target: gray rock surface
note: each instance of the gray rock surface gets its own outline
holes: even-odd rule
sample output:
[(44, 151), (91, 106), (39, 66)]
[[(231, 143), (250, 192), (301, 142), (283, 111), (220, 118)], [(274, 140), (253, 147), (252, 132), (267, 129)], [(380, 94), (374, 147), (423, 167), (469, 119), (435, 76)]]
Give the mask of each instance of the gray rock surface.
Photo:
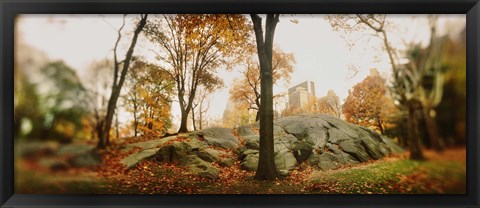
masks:
[(56, 155), (69, 158), (67, 160), (71, 166), (76, 167), (90, 167), (97, 166), (102, 164), (102, 158), (93, 145), (79, 144), (67, 144), (69, 145), (64, 145), (59, 148)]
[(96, 152), (91, 152), (87, 154), (81, 154), (73, 157), (68, 160), (70, 164), (74, 167), (78, 167), (80, 168), (87, 167), (91, 167), (100, 165), (102, 163), (102, 159), (101, 155)]
[[(278, 171), (290, 170), (300, 163), (305, 162), (314, 165), (323, 170), (332, 169), (347, 164), (354, 164), (371, 160), (379, 159), (389, 154), (402, 152), (403, 150), (391, 140), (367, 128), (348, 123), (338, 118), (327, 115), (299, 115), (294, 116), (279, 118), (275, 120), (274, 139), (274, 147), (276, 156), (275, 160), (276, 166)], [(238, 127), (236, 132), (242, 132), (239, 136), (246, 141), (245, 147), (239, 154), (242, 161), (242, 168), (249, 170), (255, 170), (258, 162), (258, 154), (250, 156), (246, 154), (259, 148), (252, 144), (255, 137), (246, 130), (252, 127)]]
[(134, 167), (137, 164), (147, 158), (151, 157), (157, 153), (157, 151), (161, 148), (153, 148), (151, 149), (144, 149), (136, 153), (132, 154), (125, 158), (120, 161), (127, 169), (130, 168)]
[(240, 143), (240, 141), (233, 135), (232, 131), (233, 130), (228, 128), (214, 127), (215, 128), (210, 128), (199, 131), (203, 134), (206, 141), (207, 139), (207, 143), (211, 144), (218, 147), (225, 148), (233, 148), (237, 147)]
[(212, 179), (216, 179), (220, 176), (218, 176), (219, 172), (219, 169), (215, 167), (210, 163), (203, 160), (197, 156), (195, 155), (189, 155), (184, 158), (184, 159), (182, 164), (188, 167), (188, 170), (194, 174), (198, 175), (202, 177)]
[[(278, 172), (285, 176), (299, 164), (305, 162), (324, 170), (333, 169), (346, 164), (355, 164), (371, 160), (379, 159), (390, 154), (404, 151), (391, 140), (367, 128), (348, 123), (338, 118), (326, 115), (299, 115), (290, 117), (278, 118), (274, 123), (274, 138), (275, 164)], [(176, 136), (128, 145), (126, 148), (140, 147), (142, 150), (122, 160), (126, 167), (132, 167), (145, 158), (154, 157), (160, 162), (177, 162), (188, 167), (191, 172), (203, 177), (214, 179), (218, 177), (218, 169), (211, 163), (216, 163), (222, 166), (231, 166), (239, 159), (241, 169), (252, 171), (257, 170), (259, 155), (258, 122), (253, 124), (239, 127), (235, 129), (221, 128), (210, 128), (188, 134), (189, 141), (181, 141), (167, 142), (173, 140)], [(233, 151), (237, 156), (230, 155)], [(202, 135), (203, 139), (197, 135)], [(235, 132), (238, 137), (233, 134)]]

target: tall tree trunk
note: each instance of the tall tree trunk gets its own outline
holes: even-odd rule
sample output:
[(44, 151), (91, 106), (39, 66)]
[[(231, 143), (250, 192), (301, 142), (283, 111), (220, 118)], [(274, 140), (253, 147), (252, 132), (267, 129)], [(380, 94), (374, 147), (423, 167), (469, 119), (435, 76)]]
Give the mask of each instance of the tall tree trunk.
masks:
[(119, 137), (119, 124), (118, 115), (118, 111), (116, 111), (116, 116), (115, 114), (116, 119), (115, 123), (116, 123), (115, 129), (116, 133), (116, 138), (118, 141)]
[(378, 126), (382, 135), (385, 135), (385, 130), (382, 122), (379, 118), (378, 120), (377, 123), (378, 121)]
[(181, 122), (180, 127), (178, 131), (178, 133), (183, 133), (188, 132), (187, 124), (188, 118), (188, 113), (185, 111), (187, 110), (181, 109)]
[(199, 120), (199, 129), (202, 130), (203, 128), (202, 122), (203, 120), (203, 98), (202, 101), (200, 104)]
[(412, 100), (408, 102), (408, 127), (409, 132), (408, 141), (410, 152), (410, 159), (415, 160), (424, 160), (424, 157), (421, 145), (421, 138), (418, 129), (418, 119), (417, 112), (419, 109), (421, 104), (420, 102), (415, 100)]
[(192, 111), (192, 124), (195, 132), (197, 130), (195, 122), (195, 108), (193, 108)]
[(257, 46), (257, 50), (260, 64), (261, 90), (261, 101), (262, 103), (260, 107), (260, 141), (259, 160), (257, 170), (255, 175), (255, 179), (260, 180), (274, 180), (277, 176), (274, 157), (274, 146), (273, 123), (273, 91), (272, 68), (272, 54), (274, 34), (276, 26), (279, 20), (279, 14), (267, 14), (267, 17), (265, 27), (265, 41), (263, 37), (262, 20), (257, 14), (251, 14), (251, 18), (253, 23)]
[(103, 121), (101, 120), (96, 120), (98, 121), (96, 125), (96, 127), (97, 135), (99, 136), (98, 140), (97, 147), (102, 149), (105, 148), (105, 142), (104, 138), (100, 137), (101, 134), (102, 136), (103, 130)]
[(430, 116), (431, 107), (426, 106), (423, 111), (423, 114), (428, 135), (430, 143), (433, 149), (439, 152), (444, 150), (444, 147), (438, 134), (438, 128), (435, 119)]
[(134, 103), (134, 110), (133, 114), (134, 118), (134, 137), (137, 137), (138, 135), (138, 126), (137, 111), (137, 105), (138, 104)]
[[(134, 32), (133, 38), (129, 48), (123, 61), (123, 65), (122, 69), (118, 83), (115, 82), (117, 74), (114, 74), (114, 83), (112, 87), (112, 90), (110, 98), (108, 102), (107, 113), (105, 120), (105, 125), (100, 134), (98, 139), (106, 141), (105, 145), (108, 145), (109, 141), (109, 133), (111, 128), (113, 117), (118, 99), (129, 67), (130, 63), (134, 50), (138, 37), (138, 36), (143, 29), (145, 25), (147, 20), (148, 14), (144, 14), (141, 18)], [(99, 148), (104, 148), (104, 145), (99, 145)], [(121, 63), (114, 63), (118, 67)]]

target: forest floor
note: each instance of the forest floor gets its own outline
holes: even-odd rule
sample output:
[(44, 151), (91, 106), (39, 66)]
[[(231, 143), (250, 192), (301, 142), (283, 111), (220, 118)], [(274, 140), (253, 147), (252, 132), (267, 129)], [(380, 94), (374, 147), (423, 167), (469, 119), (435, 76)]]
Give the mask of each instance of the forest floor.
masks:
[(129, 170), (125, 170), (119, 161), (127, 154), (113, 148), (102, 153), (104, 163), (100, 167), (93, 169), (72, 169), (54, 172), (49, 170), (40, 168), (32, 162), (27, 160), (18, 160), (16, 164), (15, 177), (16, 187), (15, 192), (25, 194), (162, 194), (360, 194), (418, 194), (464, 194), (466, 190), (466, 155), (465, 148), (456, 148), (448, 149), (441, 153), (425, 150), (426, 161), (412, 161), (408, 159), (408, 152), (356, 165), (342, 167), (334, 170), (322, 171), (317, 170), (305, 164), (300, 165), (296, 170), (292, 170), (289, 176), (269, 182), (254, 180), (254, 172), (250, 172), (240, 169), (240, 164), (236, 163), (231, 167), (220, 169), (220, 178), (215, 180), (200, 178), (190, 174), (184, 168), (171, 164), (159, 165), (152, 160), (146, 160)]

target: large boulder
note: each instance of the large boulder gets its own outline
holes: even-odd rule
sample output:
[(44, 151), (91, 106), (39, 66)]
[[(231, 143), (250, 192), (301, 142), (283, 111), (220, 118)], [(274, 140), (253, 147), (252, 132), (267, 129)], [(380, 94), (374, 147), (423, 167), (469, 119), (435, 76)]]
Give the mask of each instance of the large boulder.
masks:
[(175, 162), (180, 163), (186, 156), (190, 154), (191, 150), (189, 145), (185, 142), (182, 142), (176, 141), (168, 145), (163, 146), (156, 152), (155, 157), (157, 161), (164, 163), (171, 163)]
[(259, 155), (257, 154), (248, 154), (250, 155), (246, 155), (246, 156), (242, 161), (240, 165), (240, 166), (242, 169), (252, 171), (256, 171), (258, 166)]
[(20, 143), (17, 145), (15, 145), (17, 154), (22, 157), (32, 159), (37, 159), (41, 157), (54, 155), (57, 150), (59, 149), (60, 145), (56, 142), (48, 141), (50, 142), (31, 141), (29, 142), (24, 142)]
[(68, 158), (67, 160), (71, 166), (76, 167), (82, 167), (80, 168), (87, 167), (97, 166), (102, 164), (102, 158), (100, 154), (96, 151), (95, 146), (91, 145), (81, 144), (67, 144), (69, 145), (64, 145), (59, 148), (57, 152), (57, 155)]
[(284, 170), (288, 171), (292, 169), (297, 165), (297, 161), (293, 153), (287, 149), (284, 149), (281, 151), (276, 152), (275, 157), (275, 164), (277, 171)]
[(222, 151), (211, 148), (204, 148), (206, 149), (202, 149), (196, 152), (196, 155), (203, 160), (209, 162), (217, 162), (221, 161), (222, 154), (225, 154)]
[(184, 158), (182, 165), (187, 166), (189, 171), (192, 173), (197, 175), (201, 177), (212, 179), (218, 179), (219, 177), (219, 169), (215, 167), (210, 163), (203, 160), (197, 156), (195, 155), (189, 155)]
[[(288, 117), (279, 118), (274, 121), (274, 146), (275, 164), (277, 171), (282, 175), (286, 175), (300, 163), (308, 163), (317, 167), (322, 170), (333, 169), (346, 164), (353, 164), (378, 159), (390, 154), (402, 152), (403, 150), (391, 140), (367, 128), (348, 123), (338, 118), (326, 115), (300, 115)], [(155, 157), (158, 162), (174, 162), (188, 167), (190, 171), (201, 176), (214, 179), (218, 177), (218, 169), (212, 163), (222, 166), (230, 166), (235, 164), (235, 159), (239, 160), (241, 169), (252, 171), (257, 170), (259, 158), (259, 122), (233, 129), (215, 127), (191, 133), (181, 137), (188, 139), (182, 140), (175, 136), (145, 142), (141, 142), (127, 145), (126, 149), (140, 147), (140, 151), (129, 156), (121, 161), (128, 167), (132, 167), (144, 158)], [(231, 153), (236, 154), (236, 159)]]
[(312, 152), (313, 148), (313, 145), (308, 143), (304, 141), (298, 141), (293, 144), (292, 149), (293, 154), (298, 162), (300, 163), (308, 159), (308, 158)]
[(73, 157), (68, 160), (70, 164), (74, 167), (91, 167), (100, 165), (102, 163), (102, 159), (101, 155), (95, 152), (91, 152), (93, 153), (85, 154), (81, 154)]
[[(310, 164), (314, 165), (323, 170), (332, 169), (347, 164), (354, 164), (371, 160), (379, 159), (390, 154), (402, 152), (403, 150), (391, 140), (367, 128), (348, 123), (338, 118), (326, 115), (300, 115), (294, 116), (279, 118), (274, 121), (274, 151), (276, 156), (275, 163), (278, 171), (291, 170), (297, 165), (305, 161)], [(245, 141), (245, 145), (239, 152), (239, 158), (242, 160), (241, 167), (247, 170), (255, 170), (258, 165), (258, 134), (254, 134), (252, 130), (257, 124), (252, 125), (243, 126), (236, 129), (240, 137)]]
[(232, 129), (228, 128), (214, 127), (215, 128), (210, 128), (200, 131), (207, 143), (214, 146), (224, 148), (234, 148), (239, 146), (240, 142), (232, 133)]
[(122, 150), (125, 152), (129, 151), (135, 148), (148, 149), (156, 148), (169, 142), (173, 140), (177, 139), (177, 136), (171, 136), (169, 137), (161, 138), (143, 142), (138, 142), (125, 145), (124, 149)]
[(125, 158), (120, 161), (127, 169), (131, 168), (138, 164), (140, 162), (155, 155), (160, 148), (154, 148), (150, 149), (144, 149), (136, 153), (132, 154)]

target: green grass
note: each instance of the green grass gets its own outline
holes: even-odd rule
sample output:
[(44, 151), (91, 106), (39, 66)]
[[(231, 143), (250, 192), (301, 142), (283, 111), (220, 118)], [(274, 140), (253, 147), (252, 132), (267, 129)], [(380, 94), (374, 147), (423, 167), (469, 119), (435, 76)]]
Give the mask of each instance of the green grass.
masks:
[(351, 169), (329, 171), (325, 172), (318, 172), (312, 176), (310, 190), (315, 193), (347, 193), (351, 194), (362, 193), (371, 193), (375, 194), (388, 193), (394, 194), (401, 193), (442, 193), (461, 194), (465, 193), (466, 187), (466, 178), (465, 163), (456, 161), (413, 161), (404, 159), (402, 160), (376, 163)]

